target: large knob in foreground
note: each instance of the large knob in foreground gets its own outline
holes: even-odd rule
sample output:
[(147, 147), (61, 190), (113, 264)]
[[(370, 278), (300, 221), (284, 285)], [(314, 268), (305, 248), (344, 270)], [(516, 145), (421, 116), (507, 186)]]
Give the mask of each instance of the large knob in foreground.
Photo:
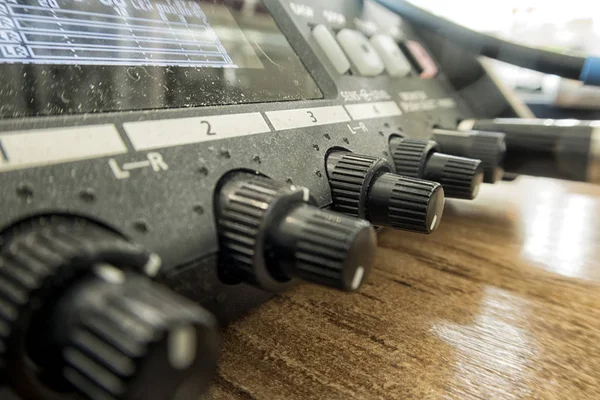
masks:
[(151, 281), (145, 274), (155, 272), (161, 263), (158, 257), (102, 228), (83, 220), (60, 217), (48, 217), (17, 228), (3, 238), (6, 242), (0, 254), (0, 300), (3, 306), (0, 317), (0, 345), (0, 362), (6, 369), (7, 382), (20, 397), (26, 399), (65, 399), (75, 392), (79, 398), (92, 400), (109, 399), (124, 400), (195, 399), (205, 391), (216, 368), (217, 352), (216, 321), (207, 311)]
[(475, 198), (483, 181), (482, 161), (475, 159), (455, 156), (438, 152), (438, 146), (436, 142), (429, 140), (407, 139), (395, 137), (390, 140), (390, 151), (395, 165), (396, 173), (400, 175), (430, 180), (442, 184), (446, 196), (450, 198), (471, 199)]
[(467, 132), (439, 129), (433, 129), (433, 138), (438, 144), (441, 151), (453, 155), (481, 160), (484, 173), (484, 182), (489, 183), (494, 183), (502, 178), (503, 172), (503, 163), (506, 150), (505, 136), (504, 133), (496, 132), (472, 131)]
[(239, 279), (271, 291), (280, 291), (290, 285), (297, 278), (347, 291), (357, 290), (370, 272), (376, 247), (376, 239), (373, 227), (366, 221), (321, 209), (309, 203), (310, 195), (306, 188), (279, 183), (268, 178), (242, 173), (228, 177), (220, 189), (216, 213), (219, 234), (222, 271), (225, 279)]
[(209, 385), (216, 366), (218, 342), (213, 319), (208, 312), (143, 277), (124, 273), (119, 269), (109, 265), (100, 265), (95, 268), (95, 274), (71, 288), (68, 294), (62, 298), (52, 316), (53, 340), (60, 350), (60, 355), (52, 365), (59, 366), (65, 379), (80, 393), (90, 399), (197, 400)]
[(334, 209), (347, 214), (366, 219), (375, 225), (390, 227), (422, 233), (430, 233), (437, 229), (443, 213), (444, 203), (444, 191), (440, 183), (393, 174), (391, 164), (384, 159), (370, 156), (360, 155), (345, 151), (336, 151), (329, 154), (327, 160), (327, 173), (331, 189)]

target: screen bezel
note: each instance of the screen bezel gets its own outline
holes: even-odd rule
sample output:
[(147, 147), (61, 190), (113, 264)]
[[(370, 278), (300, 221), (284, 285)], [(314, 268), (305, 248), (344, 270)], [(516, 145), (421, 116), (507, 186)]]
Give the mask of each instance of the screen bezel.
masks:
[[(269, 45), (250, 44), (265, 68), (166, 67), (160, 66), (51, 65), (39, 64), (0, 64), (0, 118), (51, 115), (57, 115), (180, 108), (249, 103), (317, 99), (322, 98), (322, 93), (304, 65), (266, 9), (261, 6), (256, 11), (270, 20), (265, 28), (271, 33), (280, 35), (289, 49), (285, 57), (274, 62), (269, 55)], [(229, 7), (233, 17), (242, 31), (257, 28), (255, 21), (243, 17), (236, 11), (239, 1), (233, 7), (229, 1), (218, 0), (210, 3), (224, 4)]]

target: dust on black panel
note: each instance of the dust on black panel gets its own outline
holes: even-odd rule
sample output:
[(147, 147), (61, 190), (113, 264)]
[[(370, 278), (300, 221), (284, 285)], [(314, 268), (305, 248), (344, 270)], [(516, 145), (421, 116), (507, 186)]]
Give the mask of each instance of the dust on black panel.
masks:
[(0, 36), (0, 117), (10, 117), (167, 108), (322, 98), (321, 92), (265, 8), (239, 2), (233, 7), (221, 1), (143, 0), (85, 0), (76, 2), (65, 0), (18, 0), (5, 4), (9, 12), (0, 22), (5, 30)]

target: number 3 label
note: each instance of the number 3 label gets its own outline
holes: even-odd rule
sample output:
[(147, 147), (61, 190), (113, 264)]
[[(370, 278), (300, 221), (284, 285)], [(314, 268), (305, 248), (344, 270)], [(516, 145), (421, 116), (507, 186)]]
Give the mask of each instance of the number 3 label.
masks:
[(312, 111), (306, 111), (310, 118), (311, 118), (311, 122), (316, 123), (318, 122), (317, 118), (314, 115)]

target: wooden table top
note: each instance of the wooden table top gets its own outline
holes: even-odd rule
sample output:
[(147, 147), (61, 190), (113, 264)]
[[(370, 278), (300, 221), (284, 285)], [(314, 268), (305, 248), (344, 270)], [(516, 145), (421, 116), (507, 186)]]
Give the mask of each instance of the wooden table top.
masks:
[(443, 399), (537, 398), (552, 399), (600, 399), (600, 186), (522, 177), (515, 182), (485, 185), (476, 201), (447, 201), (441, 228), (430, 236), (385, 230), (379, 234), (380, 247), (374, 271), (358, 293), (349, 294), (307, 284), (281, 294), (224, 331), (221, 368), (209, 398), (254, 400), (271, 399)]

